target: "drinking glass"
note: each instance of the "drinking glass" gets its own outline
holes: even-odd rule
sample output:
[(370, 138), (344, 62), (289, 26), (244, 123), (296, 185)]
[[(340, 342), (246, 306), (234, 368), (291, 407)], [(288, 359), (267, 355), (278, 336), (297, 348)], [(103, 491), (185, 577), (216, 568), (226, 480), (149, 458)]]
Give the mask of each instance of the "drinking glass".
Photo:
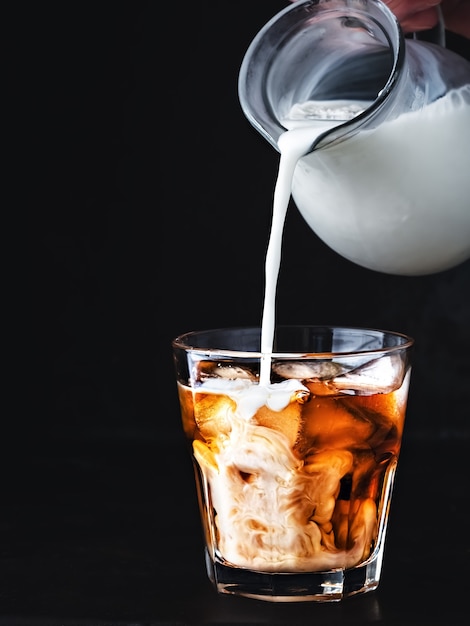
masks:
[(311, 601), (334, 601), (376, 589), (380, 580), (393, 483), (401, 445), (410, 378), (413, 339), (401, 333), (374, 329), (331, 326), (279, 326), (275, 330), (271, 353), (260, 353), (261, 331), (259, 327), (204, 330), (181, 335), (172, 342), (183, 427), (193, 462), (204, 537), (207, 574), (218, 592), (278, 602)]

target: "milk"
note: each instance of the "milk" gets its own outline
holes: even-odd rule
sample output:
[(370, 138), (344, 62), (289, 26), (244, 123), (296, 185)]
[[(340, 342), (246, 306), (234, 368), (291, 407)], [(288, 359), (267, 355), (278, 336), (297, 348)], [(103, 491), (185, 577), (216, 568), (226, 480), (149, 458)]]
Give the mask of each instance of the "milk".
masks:
[[(311, 103), (304, 104), (305, 118), (297, 104), (285, 124), (291, 127), (279, 137), (280, 163), (274, 194), (272, 223), (265, 265), (265, 295), (262, 322), (261, 350), (263, 354), (260, 377), (261, 384), (268, 384), (275, 323), (275, 301), (281, 254), (282, 233), (291, 192), (299, 211), (316, 234), (341, 255), (354, 262), (384, 272), (415, 275), (440, 271), (464, 261), (469, 256), (470, 240), (470, 85), (465, 85), (422, 109), (406, 113), (371, 130), (362, 131), (342, 142), (306, 154), (319, 135), (341, 122), (327, 117), (322, 121), (310, 121), (307, 116), (317, 108)], [(354, 116), (364, 108), (362, 104), (352, 110)]]
[(261, 339), (261, 349), (262, 355), (260, 371), (260, 384), (268, 384), (270, 376), (270, 356), (272, 348), (275, 324), (275, 310), (276, 290), (280, 266), (283, 230), (288, 206), (291, 194), (293, 176), (299, 160), (309, 149), (319, 135), (335, 125), (334, 121), (324, 123), (314, 123), (289, 130), (279, 138), (280, 160), (278, 174), (274, 192), (272, 220), (271, 229), (265, 262), (265, 289)]
[(326, 126), (318, 125), (294, 129), (283, 134), (279, 139), (280, 159), (279, 170), (274, 192), (273, 207), (271, 230), (265, 261), (265, 291), (262, 323), (261, 346), (262, 357), (260, 371), (260, 384), (268, 384), (270, 375), (270, 355), (272, 350), (275, 322), (275, 309), (276, 289), (280, 266), (281, 257), (282, 237), (287, 209), (290, 198), (292, 181), (299, 159), (304, 155), (318, 135), (326, 130)]
[[(274, 191), (273, 208), (271, 229), (265, 263), (265, 289), (261, 339), (261, 349), (262, 355), (260, 371), (260, 384), (270, 384), (270, 366), (275, 324), (275, 310), (276, 290), (280, 266), (283, 230), (292, 187), (293, 178), (300, 158), (306, 154), (319, 136), (340, 123), (355, 116), (365, 109), (366, 104), (345, 102), (332, 109), (326, 106), (320, 107), (313, 103), (307, 103), (302, 106), (294, 105), (284, 123), (290, 129), (281, 135), (278, 141), (280, 156), (279, 169)], [(313, 114), (316, 119), (309, 119)]]
[(375, 129), (362, 131), (337, 145), (314, 151), (300, 159), (292, 180), (292, 196), (302, 216), (319, 237), (345, 258), (370, 269), (393, 274), (420, 275), (442, 271), (465, 261), (470, 255), (470, 85), (466, 85), (425, 107), (381, 124)]

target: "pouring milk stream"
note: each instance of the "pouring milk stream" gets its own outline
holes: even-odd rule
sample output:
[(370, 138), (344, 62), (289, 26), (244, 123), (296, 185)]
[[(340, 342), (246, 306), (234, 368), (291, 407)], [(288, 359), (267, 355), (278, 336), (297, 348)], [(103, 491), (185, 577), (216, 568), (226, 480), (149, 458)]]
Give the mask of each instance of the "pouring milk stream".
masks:
[[(243, 594), (286, 601), (318, 597), (335, 599), (358, 591), (358, 576), (365, 575), (363, 590), (375, 589), (380, 576), (382, 539), (405, 411), (410, 369), (403, 359), (364, 352), (365, 361), (355, 359), (351, 370), (336, 370), (340, 363), (302, 360), (271, 363), (275, 345), (275, 303), (284, 224), (291, 193), (298, 207), (315, 230), (326, 225), (334, 235), (345, 229), (354, 246), (362, 235), (353, 229), (355, 220), (379, 241), (388, 212), (400, 214), (398, 187), (405, 185), (404, 204), (416, 190), (410, 177), (402, 181), (402, 172), (395, 162), (409, 164), (402, 156), (404, 143), (412, 158), (429, 159), (424, 168), (437, 178), (435, 162), (430, 153), (429, 129), (444, 129), (437, 142), (447, 142), (446, 131), (455, 137), (454, 119), (468, 140), (439, 182), (444, 188), (453, 172), (460, 192), (452, 198), (453, 206), (469, 176), (459, 161), (467, 159), (470, 104), (469, 84), (455, 86), (427, 107), (407, 107), (397, 115), (396, 97), (389, 106), (388, 92), (403, 91), (396, 68), (404, 66), (404, 59), (391, 53), (388, 40), (378, 26), (383, 6), (375, 0), (313, 0), (294, 4), (280, 15), (294, 20), (281, 26), (264, 49), (264, 30), (247, 56), (241, 74), (241, 100), (251, 121), (280, 152), (279, 172), (274, 192), (272, 223), (265, 263), (266, 282), (261, 333), (261, 358), (259, 380), (255, 371), (225, 362), (198, 349), (189, 359), (187, 350), (181, 349), (183, 378), (197, 383), (180, 385), (183, 414), (201, 480), (200, 491), (207, 528), (207, 566), (210, 579), (230, 594), (242, 580)], [(276, 70), (276, 58), (292, 35), (295, 43), (287, 49), (299, 61), (305, 58), (303, 44), (320, 50), (327, 32), (326, 62), (319, 90), (295, 88), (309, 73), (310, 62), (291, 72), (281, 59), (282, 73), (264, 77), (264, 67)], [(350, 74), (356, 83), (364, 64), (364, 48), (373, 54), (366, 78), (368, 92), (343, 85)], [(385, 398), (382, 411), (375, 408), (369, 419), (356, 419), (361, 406), (377, 396)], [(314, 582), (302, 578), (302, 593), (294, 597), (289, 576), (281, 582), (284, 573), (314, 575)], [(311, 366), (325, 367), (319, 384), (328, 386), (315, 392), (316, 402), (305, 401), (313, 393), (306, 382), (319, 372)], [(353, 63), (344, 68), (343, 30), (352, 37)], [(420, 258), (404, 254), (407, 269), (423, 271)], [(377, 221), (368, 214), (380, 199), (388, 206)], [(282, 74), (293, 78), (292, 89), (284, 89)], [(335, 397), (348, 397), (353, 406), (329, 398), (333, 388)], [(334, 63), (340, 62), (343, 78), (337, 84)], [(347, 582), (345, 570), (354, 567), (354, 585)], [(468, 216), (462, 215), (460, 230), (469, 232)], [(410, 132), (419, 146), (417, 152), (408, 146)], [(383, 67), (393, 76), (383, 88)], [(352, 217), (341, 213), (342, 204), (352, 207)], [(400, 243), (404, 233), (393, 233), (388, 236)], [(444, 146), (445, 154), (436, 167), (445, 165), (449, 150)], [(331, 420), (340, 424), (332, 438)], [(464, 260), (465, 254), (459, 251), (452, 261)], [(261, 591), (257, 583), (260, 571), (264, 573)], [(368, 255), (369, 244), (364, 238), (360, 243)], [(281, 573), (274, 584), (268, 573)], [(277, 17), (266, 28), (276, 30)], [(339, 225), (328, 224), (339, 213)], [(325, 441), (318, 434), (323, 430), (329, 431)], [(345, 484), (349, 496), (339, 496)], [(391, 12), (383, 17), (394, 25)], [(305, 32), (295, 24), (307, 22)], [(278, 381), (271, 383), (271, 367)], [(379, 266), (384, 256), (380, 242)], [(379, 74), (371, 86), (370, 74)], [(316, 431), (316, 418), (324, 425)], [(356, 432), (355, 422), (361, 422), (360, 432)], [(378, 190), (369, 192), (375, 181)]]
[(278, 176), (274, 192), (272, 222), (270, 235), (266, 257), (265, 282), (265, 296), (262, 321), (261, 348), (262, 358), (260, 368), (260, 384), (269, 384), (271, 367), (270, 356), (272, 349), (275, 325), (275, 311), (276, 289), (280, 266), (283, 228), (290, 198), (292, 181), (297, 162), (306, 152), (319, 135), (329, 127), (334, 127), (334, 122), (325, 122), (325, 126), (321, 125), (313, 125), (302, 128), (293, 128), (279, 137), (279, 148), (281, 152)]

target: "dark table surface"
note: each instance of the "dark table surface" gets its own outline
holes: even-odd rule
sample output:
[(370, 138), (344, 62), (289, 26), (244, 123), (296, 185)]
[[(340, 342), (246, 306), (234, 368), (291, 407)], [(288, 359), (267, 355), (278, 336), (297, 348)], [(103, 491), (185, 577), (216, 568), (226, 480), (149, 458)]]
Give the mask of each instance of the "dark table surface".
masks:
[[(149, 1), (16, 4), (16, 17), (9, 18), (5, 33), (21, 118), (12, 128), (24, 133), (22, 181), (32, 197), (18, 212), (32, 238), (19, 242), (14, 259), (25, 258), (28, 266), (27, 322), (28, 340), (18, 352), (20, 364), (7, 363), (21, 390), (14, 398), (12, 414), (4, 408), (0, 462), (0, 626), (94, 626), (296, 624), (460, 625), (469, 622), (470, 537), (468, 517), (470, 440), (468, 398), (470, 338), (470, 261), (437, 276), (403, 277), (381, 275), (349, 263), (330, 250), (306, 226), (293, 205), (288, 212), (279, 285), (278, 316), (281, 323), (355, 324), (401, 331), (415, 336), (416, 350), (404, 444), (394, 493), (382, 580), (378, 591), (337, 604), (277, 604), (217, 595), (206, 578), (192, 469), (180, 426), (170, 344), (176, 334), (205, 327), (259, 324), (264, 284), (264, 261), (278, 156), (242, 116), (237, 95), (237, 75), (242, 56), (257, 30), (286, 3), (280, 0), (244, 0), (228, 6), (217, 2), (160, 3)], [(468, 41), (455, 40), (462, 50), (468, 51)]]
[[(206, 578), (199, 519), (196, 505), (192, 471), (182, 438), (156, 438), (155, 433), (131, 430), (122, 433), (98, 432), (71, 439), (59, 438), (35, 450), (30, 448), (8, 471), (15, 476), (15, 489), (8, 483), (2, 490), (0, 581), (0, 624), (7, 626), (137, 625), (242, 624), (370, 624), (396, 625), (437, 624), (444, 626), (468, 624), (468, 598), (470, 545), (468, 516), (469, 440), (419, 441), (405, 437), (392, 506), (382, 580), (378, 590), (338, 603), (315, 603), (281, 604), (217, 595)], [(163, 418), (177, 421), (178, 416), (166, 414)]]

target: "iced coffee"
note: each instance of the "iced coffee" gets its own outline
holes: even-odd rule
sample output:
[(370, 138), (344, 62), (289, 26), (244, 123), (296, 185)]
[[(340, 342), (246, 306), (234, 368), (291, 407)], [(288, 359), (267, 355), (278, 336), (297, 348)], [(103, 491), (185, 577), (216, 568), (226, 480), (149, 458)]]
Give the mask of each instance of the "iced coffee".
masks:
[[(309, 328), (303, 354), (282, 353), (270, 355), (271, 373), (269, 384), (259, 384), (260, 358), (252, 357), (241, 339), (240, 356), (230, 350), (190, 350), (177, 358), (178, 386), (183, 425), (195, 466), (201, 512), (205, 530), (209, 575), (221, 591), (230, 590), (223, 580), (237, 569), (235, 588), (255, 597), (291, 598), (296, 594), (305, 599), (328, 595), (322, 573), (334, 572), (329, 584), (331, 600), (378, 585), (390, 497), (403, 431), (410, 373), (408, 337), (371, 331), (351, 331), (356, 348), (345, 353), (322, 348), (325, 337), (350, 331)], [(345, 588), (344, 571), (364, 568), (357, 585)], [(269, 574), (299, 575), (283, 577), (280, 586)], [(312, 341), (322, 350), (314, 353)], [(285, 332), (302, 333), (301, 327)], [(302, 595), (298, 589), (303, 585), (308, 590)], [(306, 573), (313, 575), (311, 587)]]

